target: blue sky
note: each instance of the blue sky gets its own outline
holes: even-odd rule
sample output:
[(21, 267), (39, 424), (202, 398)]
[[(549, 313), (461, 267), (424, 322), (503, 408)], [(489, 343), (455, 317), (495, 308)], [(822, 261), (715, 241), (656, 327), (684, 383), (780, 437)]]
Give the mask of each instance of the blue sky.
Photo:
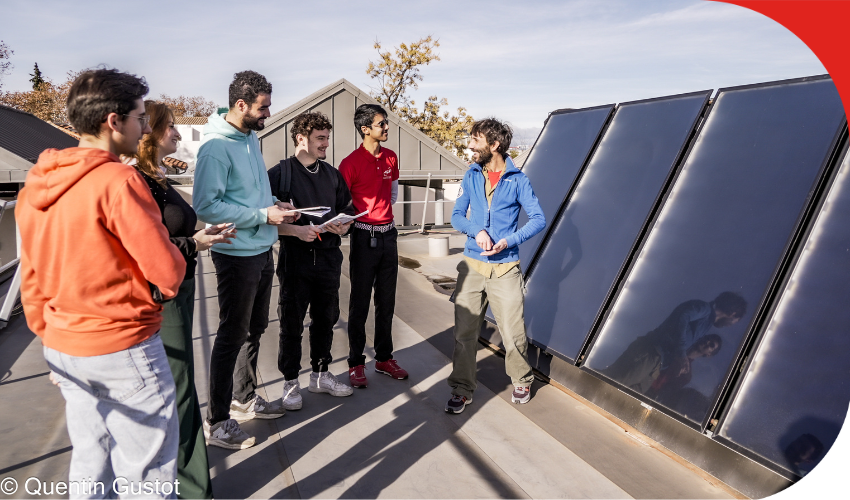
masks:
[(275, 86), (272, 111), (277, 111), (343, 76), (366, 91), (371, 82), (365, 72), (366, 64), (377, 55), (371, 44), (378, 38), (387, 48), (431, 34), (440, 39), (440, 60), (424, 68), (417, 103), (432, 93), (448, 99), (451, 107), (465, 106), (474, 117), (495, 116), (509, 121), (516, 127), (540, 128), (549, 112), (557, 108), (590, 106), (706, 89), (825, 73), (817, 57), (794, 35), (768, 18), (740, 7), (702, 0), (592, 0), (520, 2), (486, 1), (448, 1), (371, 3), (334, 1), (233, 3), (216, 1), (144, 2), (86, 1), (84, 9), (79, 2), (0, 0), (0, 36), (15, 52), (13, 73), (3, 79), (4, 90), (26, 90), (34, 61), (48, 77), (61, 82), (66, 72), (104, 64), (145, 76), (152, 88), (151, 95), (200, 95), (226, 105), (226, 89), (234, 72), (250, 68), (265, 74)]

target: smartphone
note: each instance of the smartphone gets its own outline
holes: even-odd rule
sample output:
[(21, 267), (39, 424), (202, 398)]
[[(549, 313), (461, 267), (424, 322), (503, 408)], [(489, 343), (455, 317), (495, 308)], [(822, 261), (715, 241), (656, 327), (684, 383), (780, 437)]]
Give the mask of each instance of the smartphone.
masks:
[(230, 233), (234, 231), (235, 229), (235, 223), (229, 223), (225, 229), (221, 231), (221, 234)]

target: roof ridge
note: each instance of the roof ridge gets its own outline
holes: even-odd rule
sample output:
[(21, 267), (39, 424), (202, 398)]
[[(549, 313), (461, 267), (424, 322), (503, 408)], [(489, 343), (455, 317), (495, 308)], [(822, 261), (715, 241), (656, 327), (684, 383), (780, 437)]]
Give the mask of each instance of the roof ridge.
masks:
[(0, 103), (0, 107), (22, 114), (33, 116), (37, 118), (34, 114), (19, 109), (2, 103)]
[[(303, 108), (309, 108), (311, 102), (324, 96), (332, 90), (348, 91), (367, 104), (378, 104), (376, 99), (346, 79), (342, 78), (312, 93), (300, 100), (290, 105), (266, 119), (264, 130), (257, 134), (261, 138), (273, 132), (274, 125), (287, 118), (297, 110)], [(454, 163), (459, 170), (463, 170), (467, 167), (462, 160), (453, 153), (393, 111), (387, 110), (389, 115), (397, 120), (399, 127), (414, 135), (422, 145), (438, 153), (441, 149), (447, 153), (445, 156), (447, 160)]]

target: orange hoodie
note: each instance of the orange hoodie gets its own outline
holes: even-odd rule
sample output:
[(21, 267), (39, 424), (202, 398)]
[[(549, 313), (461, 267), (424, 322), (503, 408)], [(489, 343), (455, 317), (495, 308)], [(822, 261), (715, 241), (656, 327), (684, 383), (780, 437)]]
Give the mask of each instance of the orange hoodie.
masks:
[(22, 302), (28, 325), (47, 347), (74, 356), (96, 356), (120, 351), (138, 344), (157, 332), (161, 322), (161, 306), (152, 300), (148, 281), (158, 286), (165, 299), (174, 297), (185, 274), (185, 260), (170, 241), (157, 206), (144, 179), (130, 166), (120, 163), (119, 158), (106, 151), (88, 148), (71, 148), (63, 150), (46, 149), (28, 175), (25, 186), (19, 194), (15, 214), (21, 237)]

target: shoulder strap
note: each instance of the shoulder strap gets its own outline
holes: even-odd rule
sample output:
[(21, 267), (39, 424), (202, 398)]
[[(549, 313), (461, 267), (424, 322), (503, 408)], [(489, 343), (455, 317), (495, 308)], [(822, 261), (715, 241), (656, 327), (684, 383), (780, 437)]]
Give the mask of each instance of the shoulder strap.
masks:
[(288, 202), (291, 197), (291, 158), (287, 158), (280, 161), (278, 165), (280, 169), (279, 196), (279, 200)]

